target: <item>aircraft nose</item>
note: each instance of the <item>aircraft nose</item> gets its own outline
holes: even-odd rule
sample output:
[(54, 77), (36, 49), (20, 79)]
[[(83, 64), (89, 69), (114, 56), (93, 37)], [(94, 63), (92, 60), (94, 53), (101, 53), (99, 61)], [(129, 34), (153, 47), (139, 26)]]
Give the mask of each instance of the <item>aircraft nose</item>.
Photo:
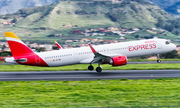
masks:
[(175, 49), (176, 49), (177, 46), (176, 45), (172, 43), (172, 48)]

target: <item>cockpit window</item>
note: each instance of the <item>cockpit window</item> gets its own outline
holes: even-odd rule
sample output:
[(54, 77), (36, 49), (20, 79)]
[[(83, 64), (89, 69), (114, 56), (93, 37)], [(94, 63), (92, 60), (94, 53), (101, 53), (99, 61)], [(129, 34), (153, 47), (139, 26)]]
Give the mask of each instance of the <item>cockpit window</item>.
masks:
[(168, 41), (165, 42), (166, 46), (167, 45), (171, 43)]

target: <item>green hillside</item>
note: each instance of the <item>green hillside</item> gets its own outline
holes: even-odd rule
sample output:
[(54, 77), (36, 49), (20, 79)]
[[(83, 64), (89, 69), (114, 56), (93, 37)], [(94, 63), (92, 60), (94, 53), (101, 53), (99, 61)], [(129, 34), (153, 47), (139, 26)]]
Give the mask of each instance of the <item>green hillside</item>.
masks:
[[(26, 39), (30, 40), (37, 39), (41, 38), (42, 40), (46, 40), (50, 39), (46, 36), (58, 34), (63, 34), (63, 38), (66, 39), (73, 37), (74, 38), (78, 36), (82, 38), (84, 35), (76, 35), (71, 33), (72, 30), (78, 30), (85, 31), (85, 29), (90, 29), (103, 28), (114, 27), (130, 29), (133, 28), (145, 29), (149, 29), (157, 26), (158, 21), (162, 21), (163, 24), (169, 24), (169, 21), (173, 21), (177, 19), (174, 18), (166, 12), (162, 10), (158, 7), (142, 0), (126, 0), (118, 1), (115, 3), (111, 1), (107, 0), (102, 1), (90, 0), (86, 1), (82, 0), (67, 0), (69, 1), (64, 0), (56, 3), (52, 5), (23, 9), (19, 10), (16, 14), (0, 16), (0, 22), (14, 22), (14, 24), (1, 24), (0, 29), (1, 29), (0, 33), (0, 37), (3, 37), (3, 32), (10, 31), (15, 32), (18, 36), (22, 37), (26, 37)], [(179, 31), (176, 31), (176, 35), (171, 34), (171, 38), (175, 38)], [(129, 38), (134, 38), (134, 35), (130, 35)], [(66, 26), (72, 26), (70, 27), (64, 27)], [(168, 36), (165, 37), (168, 38)]]

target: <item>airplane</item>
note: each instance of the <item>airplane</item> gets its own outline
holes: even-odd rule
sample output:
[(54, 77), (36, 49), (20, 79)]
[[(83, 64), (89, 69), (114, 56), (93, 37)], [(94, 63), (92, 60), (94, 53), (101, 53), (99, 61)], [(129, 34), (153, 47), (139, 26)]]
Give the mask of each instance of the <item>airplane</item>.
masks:
[(54, 41), (55, 44), (59, 50), (64, 48), (56, 41)]
[[(157, 62), (160, 63), (161, 61), (159, 57), (159, 54), (168, 52), (174, 50), (176, 47), (176, 45), (165, 39), (160, 39), (158, 38), (141, 40), (125, 42), (109, 44), (99, 45), (94, 45), (88, 44), (88, 46), (84, 47), (67, 49), (63, 49), (59, 50), (42, 52), (34, 52), (18, 37), (12, 32), (6, 32), (4, 33), (10, 48), (14, 61), (18, 63), (18, 64), (35, 66), (52, 67), (71, 65), (78, 64), (89, 64), (88, 68), (91, 72), (94, 68), (92, 64), (97, 63), (98, 67), (96, 68), (96, 72), (100, 73), (102, 70), (101, 64), (109, 64), (113, 66), (119, 66), (126, 65), (129, 57), (134, 57), (141, 56), (157, 54)], [(7, 62), (9, 61), (4, 61)]]

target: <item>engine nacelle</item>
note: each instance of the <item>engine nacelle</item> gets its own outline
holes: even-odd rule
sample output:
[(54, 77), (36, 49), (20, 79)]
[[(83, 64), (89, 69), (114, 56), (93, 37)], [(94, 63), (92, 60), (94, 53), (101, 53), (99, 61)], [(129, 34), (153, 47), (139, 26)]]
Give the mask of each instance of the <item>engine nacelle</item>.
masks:
[(126, 65), (127, 63), (127, 57), (125, 56), (119, 56), (111, 58), (110, 63), (112, 66), (117, 66)]

